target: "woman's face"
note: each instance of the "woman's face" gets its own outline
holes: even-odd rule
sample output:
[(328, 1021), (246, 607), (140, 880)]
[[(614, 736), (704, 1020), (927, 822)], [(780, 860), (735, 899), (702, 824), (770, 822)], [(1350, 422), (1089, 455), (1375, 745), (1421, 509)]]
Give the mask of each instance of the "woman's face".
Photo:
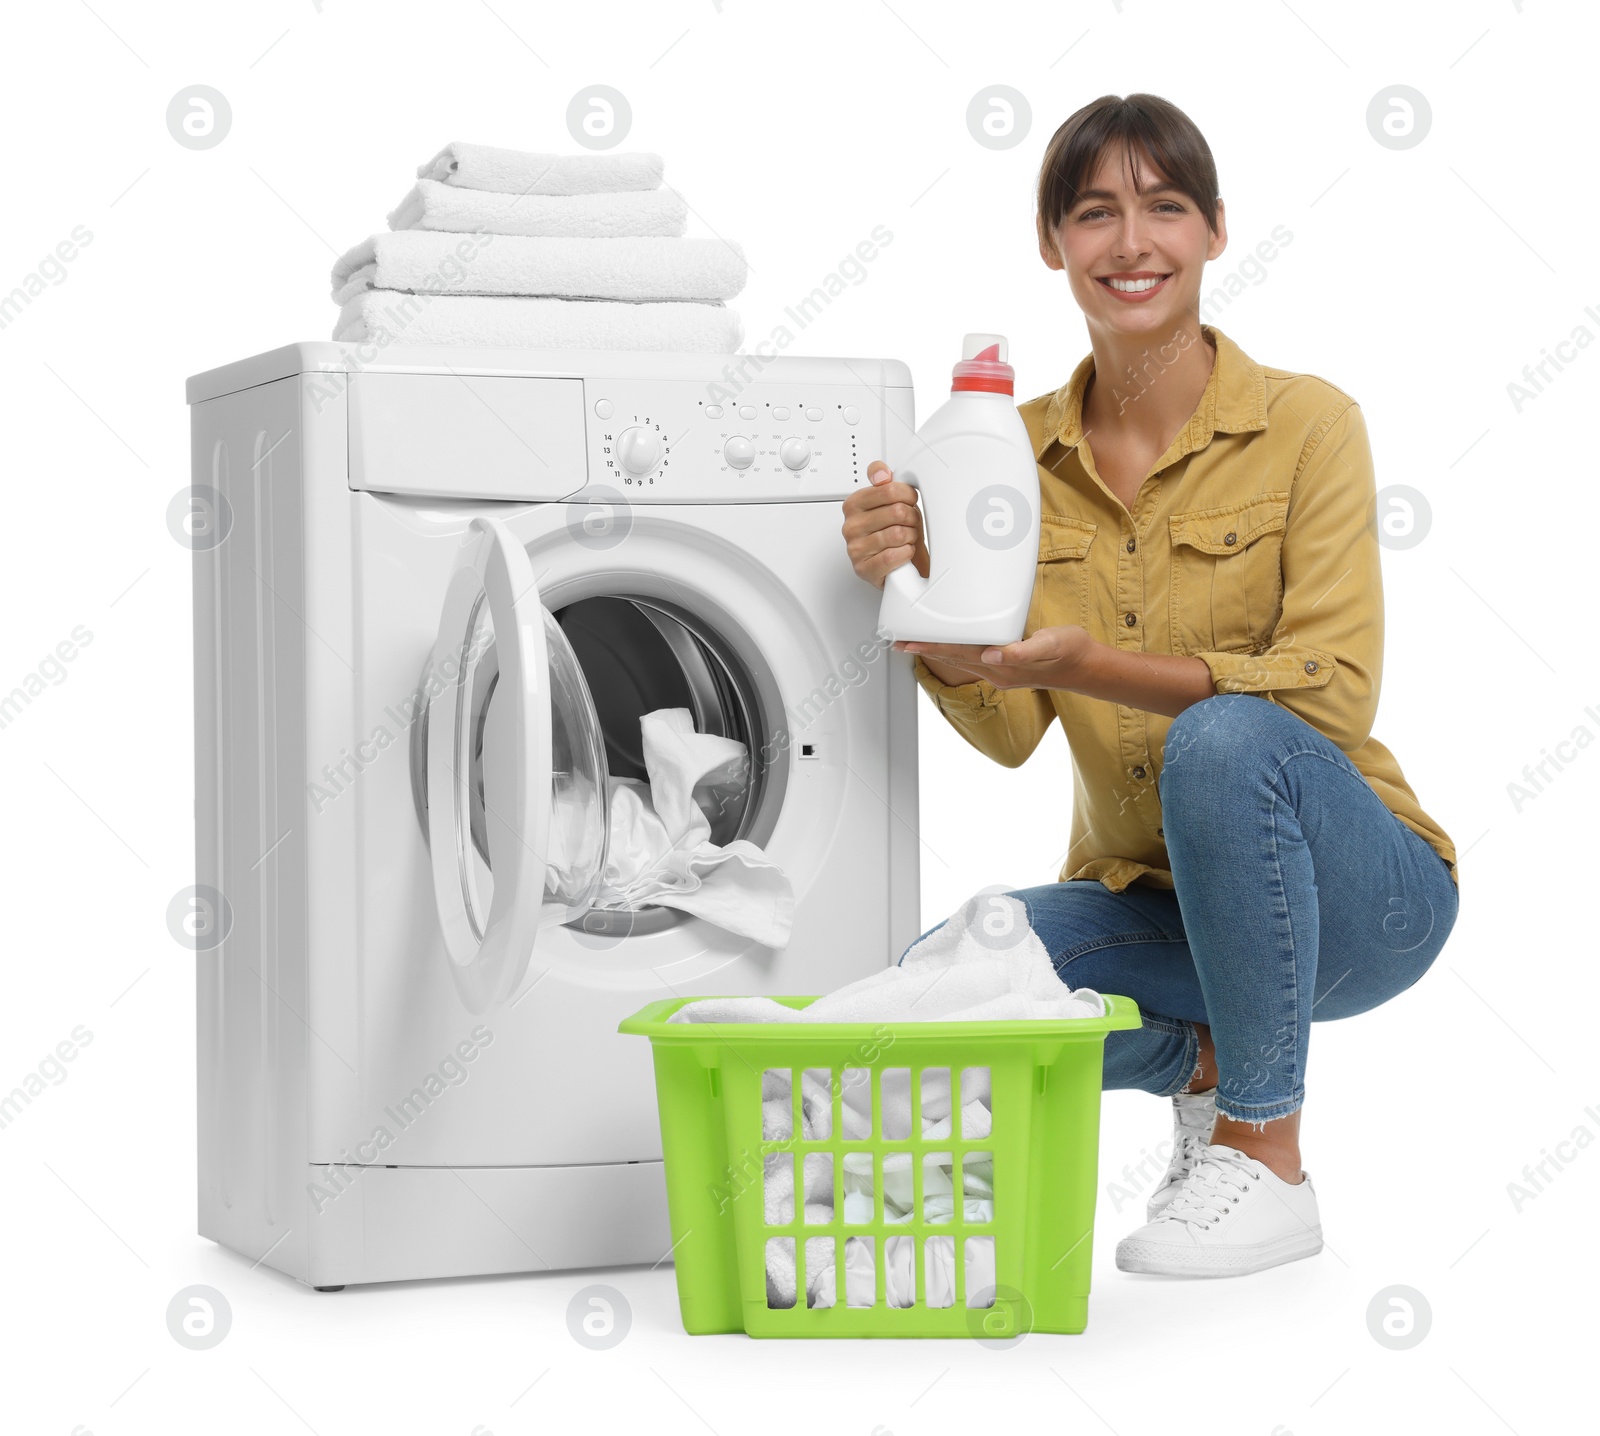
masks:
[(1131, 170), (1122, 151), (1108, 150), (1077, 204), (1068, 210), (1049, 241), (1041, 245), (1041, 254), (1048, 267), (1066, 272), (1074, 296), (1093, 332), (1164, 339), (1197, 314), (1204, 262), (1221, 254), (1227, 241), (1221, 201), (1217, 206), (1217, 233), (1212, 234), (1196, 204), (1135, 152)]

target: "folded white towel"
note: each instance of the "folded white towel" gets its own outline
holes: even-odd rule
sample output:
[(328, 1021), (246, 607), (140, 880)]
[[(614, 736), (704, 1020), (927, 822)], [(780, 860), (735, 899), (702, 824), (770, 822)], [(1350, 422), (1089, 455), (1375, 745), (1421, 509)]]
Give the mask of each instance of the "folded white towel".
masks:
[(740, 246), (714, 238), (633, 237), (600, 239), (476, 235), (468, 237), (423, 229), (372, 235), (340, 256), (331, 273), (332, 298), (341, 305), (365, 290), (377, 288), (432, 293), (588, 298), (634, 301), (724, 301), (737, 295), (744, 286), (749, 270)]
[(754, 844), (740, 839), (720, 847), (709, 840), (710, 823), (696, 796), (714, 805), (718, 792), (744, 781), (746, 746), (736, 740), (696, 732), (688, 709), (658, 709), (641, 717), (641, 741), (649, 785), (648, 798), (631, 784), (618, 783), (611, 795), (611, 825), (605, 874), (594, 907), (633, 910), (650, 903), (686, 911), (724, 929), (780, 950), (788, 943), (794, 916), (794, 892), (787, 875)]
[(664, 166), (661, 156), (651, 153), (564, 155), (525, 152), (454, 141), (416, 171), (419, 179), (432, 179), (460, 187), (516, 194), (546, 194), (567, 195), (653, 189), (661, 184)]
[(545, 237), (673, 237), (685, 234), (688, 206), (672, 189), (572, 195), (521, 195), (466, 189), (427, 179), (418, 182), (387, 217), (388, 228)]
[(655, 304), (521, 297), (445, 296), (377, 289), (362, 292), (342, 306), (332, 337), (338, 341), (482, 346), (542, 350), (578, 349), (731, 353), (737, 351), (744, 334), (738, 311), (720, 304), (673, 302)]

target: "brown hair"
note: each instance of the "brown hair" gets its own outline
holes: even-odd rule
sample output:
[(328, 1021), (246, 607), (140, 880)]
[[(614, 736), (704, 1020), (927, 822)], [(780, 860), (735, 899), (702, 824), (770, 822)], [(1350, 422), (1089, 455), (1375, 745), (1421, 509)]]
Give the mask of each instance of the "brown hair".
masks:
[(1065, 215), (1075, 206), (1107, 151), (1120, 145), (1131, 175), (1134, 150), (1196, 204), (1213, 234), (1217, 229), (1218, 182), (1214, 157), (1201, 131), (1180, 108), (1153, 94), (1137, 93), (1122, 97), (1107, 94), (1080, 108), (1057, 129), (1046, 148), (1039, 174), (1037, 196), (1037, 224), (1041, 244), (1047, 244)]

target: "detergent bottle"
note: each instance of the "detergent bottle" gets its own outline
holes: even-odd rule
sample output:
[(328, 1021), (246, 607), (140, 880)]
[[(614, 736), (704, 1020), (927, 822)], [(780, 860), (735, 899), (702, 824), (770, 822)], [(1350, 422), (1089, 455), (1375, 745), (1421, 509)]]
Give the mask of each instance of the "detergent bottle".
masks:
[(909, 559), (886, 576), (881, 600), (879, 632), (891, 640), (1000, 645), (1022, 639), (1036, 576), (1040, 526), (1040, 495), (1035, 457), (1026, 427), (1014, 404), (1014, 371), (1007, 362), (1007, 340), (996, 334), (966, 334), (960, 362), (954, 366), (951, 397), (919, 428), (895, 477), (917, 488), (930, 561), (930, 576), (923, 578)]

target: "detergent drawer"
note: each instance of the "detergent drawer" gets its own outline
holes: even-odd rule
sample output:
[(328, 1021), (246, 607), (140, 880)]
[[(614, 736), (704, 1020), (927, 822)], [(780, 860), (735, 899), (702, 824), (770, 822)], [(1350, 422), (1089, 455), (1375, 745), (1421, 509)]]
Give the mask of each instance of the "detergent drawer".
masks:
[(515, 501), (549, 501), (563, 498), (585, 485), (587, 474), (583, 380), (574, 378), (368, 372), (352, 375), (348, 389), (349, 483), (353, 490)]

